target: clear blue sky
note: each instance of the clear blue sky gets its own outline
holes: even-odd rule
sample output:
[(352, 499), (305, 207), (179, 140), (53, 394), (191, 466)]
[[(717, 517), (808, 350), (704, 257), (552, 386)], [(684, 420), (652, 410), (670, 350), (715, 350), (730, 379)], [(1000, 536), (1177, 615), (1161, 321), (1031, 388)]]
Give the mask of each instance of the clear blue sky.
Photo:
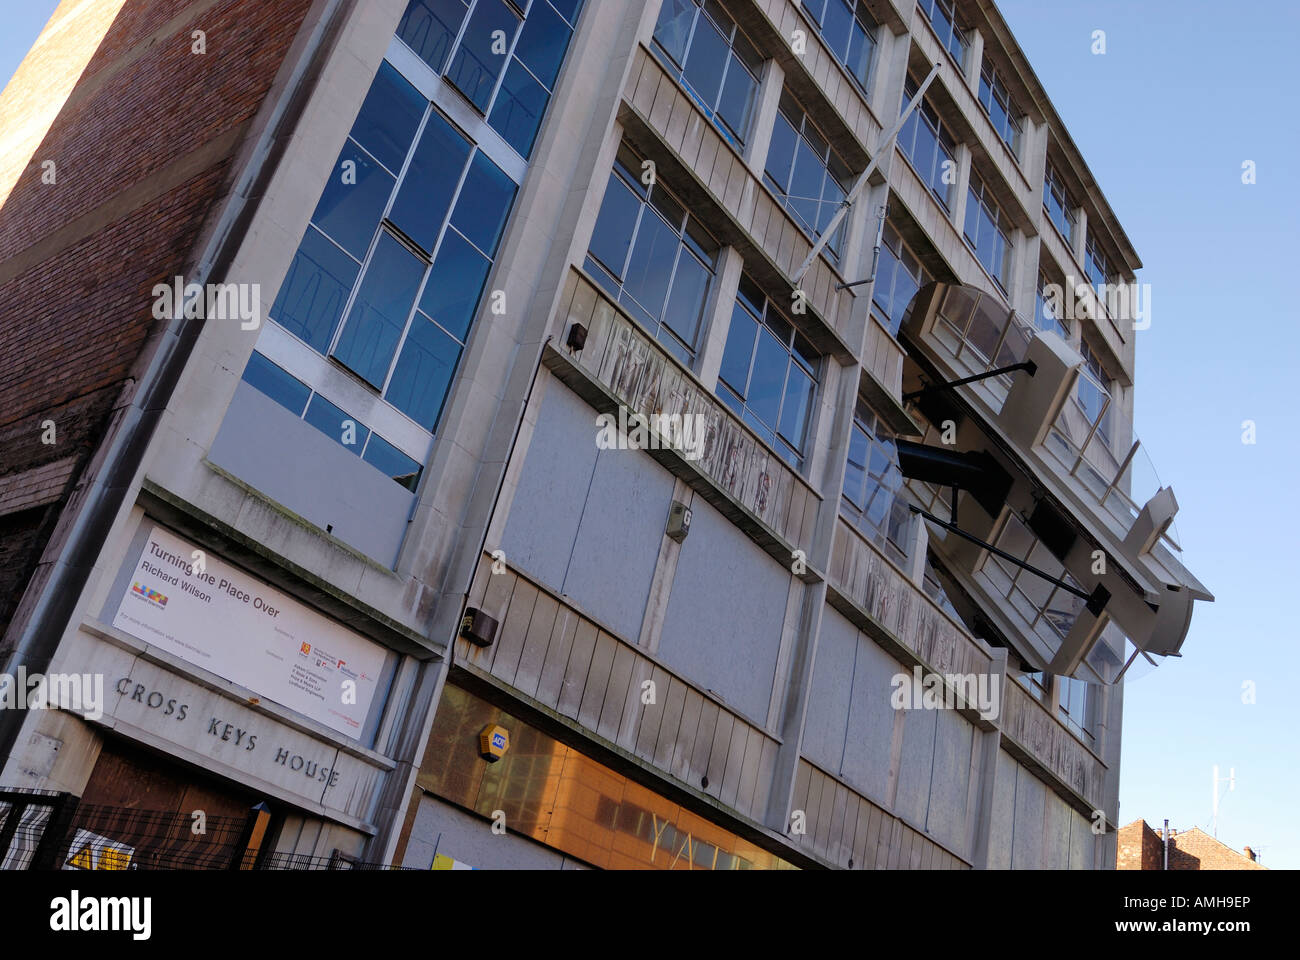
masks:
[[(1300, 698), (1285, 685), (1300, 678), (1300, 629), (1287, 609), (1300, 595), (1300, 424), (1292, 388), (1300, 377), (1300, 327), (1295, 292), (1284, 288), (1300, 273), (1300, 132), (1294, 100), (1300, 7), (1291, 0), (1261, 0), (1236, 13), (1208, 0), (1000, 0), (999, 6), (1146, 265), (1138, 279), (1151, 285), (1151, 328), (1137, 333), (1137, 429), (1165, 483), (1173, 485), (1182, 508), (1177, 521), (1188, 565), (1218, 598), (1215, 604), (1199, 604), (1181, 658), (1134, 676), (1126, 691), (1120, 821), (1207, 828), (1211, 809), (1211, 766), (1236, 769), (1236, 791), (1222, 794), (1218, 836), (1236, 849), (1251, 844), (1270, 868), (1300, 868), (1300, 712)], [(56, 6), (54, 0), (10, 4), (0, 45), (0, 76), (6, 82)], [(1242, 162), (1256, 162), (1257, 184), (1241, 184)], [(1243, 420), (1256, 421), (1257, 443), (1242, 444)], [(1106, 33), (1106, 54), (1091, 53), (1093, 30)], [(1241, 702), (1245, 681), (1255, 683), (1255, 704)]]

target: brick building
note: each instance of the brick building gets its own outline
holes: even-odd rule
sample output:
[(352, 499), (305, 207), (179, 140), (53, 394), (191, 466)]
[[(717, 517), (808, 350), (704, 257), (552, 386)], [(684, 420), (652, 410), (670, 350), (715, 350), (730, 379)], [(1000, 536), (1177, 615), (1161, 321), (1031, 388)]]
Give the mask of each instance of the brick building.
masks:
[[(1172, 489), (1142, 486), (1132, 420), (1138, 319), (1107, 291), (1132, 289), (1141, 260), (995, 5), (984, 0), (365, 0), (64, 2), (5, 96), (4, 109), (32, 119), (0, 145), (16, 175), (0, 215), (0, 364), (5, 364), (0, 491), (5, 670), (104, 678), (104, 710), (0, 711), (0, 788), (81, 801), (70, 821), (121, 858), (151, 859), (165, 843), (139, 825), (87, 819), (116, 805), (180, 820), (199, 808), (237, 823), (256, 803), (269, 822), (261, 854), (430, 867), (1105, 868), (1114, 866), (1124, 669), (1136, 658), (1177, 654), (1204, 588), (1181, 562)], [(171, 280), (208, 286), (206, 317), (176, 307)], [(187, 839), (196, 861), (222, 857)]]
[[(1169, 830), (1167, 870), (1191, 871), (1198, 870), (1248, 870), (1267, 869), (1257, 862), (1256, 853), (1249, 846), (1238, 852), (1197, 827), (1187, 831)], [(1116, 870), (1165, 870), (1165, 844), (1162, 830), (1154, 829), (1140, 819), (1120, 828), (1117, 835), (1118, 849)]]

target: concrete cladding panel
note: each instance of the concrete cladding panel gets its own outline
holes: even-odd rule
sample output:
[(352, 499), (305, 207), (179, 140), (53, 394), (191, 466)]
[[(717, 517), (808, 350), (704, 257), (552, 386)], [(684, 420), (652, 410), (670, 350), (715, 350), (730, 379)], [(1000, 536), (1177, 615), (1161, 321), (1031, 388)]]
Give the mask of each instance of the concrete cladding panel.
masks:
[(637, 641), (674, 488), (672, 476), (645, 453), (629, 450), (597, 450), (595, 412), (581, 399), (557, 381), (550, 382), (540, 409), (502, 542), (508, 562), (538, 579), (626, 640)]
[(211, 462), (251, 485), (312, 524), (331, 531), (334, 536), (384, 565), (394, 564), (407, 524), (415, 495), (372, 466), (247, 383), (240, 382), (209, 455)]
[(802, 753), (823, 769), (834, 772), (841, 772), (847, 749), (846, 735), (855, 692), (855, 662), (860, 641), (858, 630), (848, 621), (827, 605), (823, 612), (812, 679), (812, 695), (809, 700), (805, 720)]
[[(848, 727), (842, 773), (852, 782), (860, 786), (865, 795), (882, 803), (887, 793), (893, 732), (896, 713), (890, 702), (892, 678), (902, 670), (901, 665), (875, 642), (859, 632), (853, 684), (854, 694), (848, 718)], [(840, 614), (828, 610), (828, 617), (844, 622)]]
[(682, 544), (658, 651), (670, 667), (681, 671), (687, 679), (720, 695), (726, 703), (760, 724), (767, 716), (792, 575), (772, 559), (711, 506), (696, 497), (690, 534)]
[(1044, 865), (1044, 823), (1048, 791), (1046, 786), (1021, 765), (1016, 764), (1016, 786), (1014, 824), (1014, 833), (1012, 839), (1012, 869), (1041, 869)]
[(510, 563), (558, 592), (562, 584), (579, 526), (598, 451), (595, 446), (595, 416), (588, 404), (557, 381), (549, 380), (534, 428), (501, 545)]

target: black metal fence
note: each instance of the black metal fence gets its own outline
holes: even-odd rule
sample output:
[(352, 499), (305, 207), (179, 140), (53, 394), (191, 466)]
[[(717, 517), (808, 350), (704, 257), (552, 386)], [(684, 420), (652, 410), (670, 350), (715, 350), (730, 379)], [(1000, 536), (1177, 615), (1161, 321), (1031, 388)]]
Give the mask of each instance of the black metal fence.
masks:
[(335, 851), (331, 856), (310, 856), (272, 852), (266, 848), (266, 826), (270, 816), (263, 804), (251, 809), (246, 817), (202, 816), (180, 812), (131, 809), (81, 802), (69, 793), (0, 789), (0, 870), (35, 870), (388, 870), (390, 866), (359, 861)]

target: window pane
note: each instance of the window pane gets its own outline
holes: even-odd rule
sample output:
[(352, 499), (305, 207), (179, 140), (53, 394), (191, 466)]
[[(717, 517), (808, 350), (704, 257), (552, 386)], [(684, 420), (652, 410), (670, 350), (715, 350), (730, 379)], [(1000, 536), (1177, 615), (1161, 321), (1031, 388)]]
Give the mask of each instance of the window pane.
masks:
[(785, 384), (787, 368), (790, 364), (788, 351), (768, 330), (762, 329), (759, 334), (757, 350), (746, 401), (747, 407), (770, 427), (776, 428)]
[[(519, 18), (500, 0), (478, 0), (446, 76), (482, 113), (486, 111), (496, 79), (504, 69), (506, 57), (519, 25)], [(498, 30), (504, 34), (504, 44), (498, 43), (493, 36)], [(498, 52), (493, 51), (494, 43)]]
[(420, 301), (420, 309), (434, 319), (460, 340), (466, 339), (491, 263), (453, 229), (445, 234)]
[(355, 454), (360, 455), (369, 433), (368, 428), (333, 404), (323, 398), (319, 393), (312, 397), (304, 419), (338, 443)]
[(729, 45), (708, 19), (708, 17), (698, 19), (684, 71), (684, 78), (703, 101), (706, 111), (711, 114), (717, 102), (720, 91), (723, 71), (730, 56)]
[(390, 213), (392, 221), (426, 251), (432, 250), (468, 157), (471, 147), (439, 114), (433, 113), (429, 118)]
[(351, 131), (351, 136), (393, 173), (398, 174), (428, 103), (409, 82), (402, 78), (395, 68), (385, 61), (381, 64)]
[(824, 39), (836, 57), (843, 62), (846, 56), (849, 37), (854, 25), (854, 21), (850, 10), (843, 0), (829, 0), (821, 26), (821, 32)]
[(431, 432), (436, 428), (462, 348), (459, 343), (417, 312), (405, 342), (385, 398)]
[(452, 217), (452, 224), (472, 242), (487, 254), (494, 255), (515, 194), (515, 184), (480, 150), (472, 162)]
[(796, 366), (792, 366), (789, 372), (781, 414), (780, 433), (795, 449), (802, 450), (807, 422), (810, 415), (815, 382)]
[(825, 169), (820, 158), (813, 151), (809, 144), (802, 137), (799, 141), (789, 193), (791, 197), (790, 208), (802, 222), (809, 232), (813, 232), (816, 226), (821, 205), (822, 185), (825, 178)]
[(489, 117), (489, 123), (521, 156), (526, 157), (530, 154), (548, 102), (549, 93), (515, 60), (507, 71)]
[(562, 14), (570, 24), (576, 24), (577, 18), (582, 6), (583, 0), (550, 0), (552, 6)]
[(855, 19), (849, 43), (848, 55), (844, 64), (865, 90), (868, 85), (872, 56), (875, 48), (875, 39), (860, 22)]
[(691, 27), (697, 8), (690, 0), (664, 0), (654, 34), (654, 38), (659, 44), (679, 66), (682, 64)]
[(516, 57), (549, 89), (553, 87), (564, 57), (571, 31), (567, 23), (547, 4), (539, 1), (532, 4), (514, 52)]
[(743, 396), (747, 388), (747, 382), (757, 328), (757, 323), (746, 309), (737, 303), (733, 308), (733, 312), (720, 369), (720, 378), (724, 380)]
[(422, 468), (418, 463), (376, 434), (372, 434), (363, 454), (363, 459), (409, 490), (415, 491)]
[(698, 332), (700, 319), (709, 286), (710, 274), (690, 253), (683, 249), (679, 256), (677, 268), (664, 317), (665, 322), (689, 345), (694, 346)]
[(310, 388), (261, 354), (253, 352), (243, 374), (243, 380), (297, 416), (301, 416), (311, 392)]
[(737, 58), (733, 56), (725, 79), (718, 110), (719, 114), (734, 133), (742, 139), (747, 136), (754, 95), (757, 85), (755, 80), (741, 64)]
[(399, 339), (404, 328), (424, 271), (424, 265), (386, 232), (380, 239), (359, 290), (335, 354), (340, 361), (374, 386), (382, 387)]
[(787, 119), (779, 113), (774, 122), (771, 143), (765, 167), (766, 171), (776, 183), (782, 192), (789, 192), (789, 186), (791, 167), (798, 139), (797, 135)]
[(590, 252), (613, 273), (616, 278), (621, 278), (640, 206), (639, 200), (617, 174), (611, 174), (589, 248)]
[(280, 325), (322, 354), (329, 346), (359, 270), (357, 263), (314, 228), (309, 227), (289, 269), (270, 314)]
[(344, 146), (312, 218), (312, 222), (359, 259), (364, 259), (396, 179), (350, 140)]
[(643, 215), (625, 279), (625, 289), (655, 319), (661, 318), (671, 274), (680, 242), (678, 235), (666, 225), (658, 215), (647, 209)]
[(462, 0), (412, 0), (399, 23), (397, 36), (409, 46), (437, 72), (441, 73), (452, 43), (468, 8)]
[(867, 435), (859, 425), (855, 424), (851, 432), (850, 445), (847, 461), (844, 485), (844, 495), (860, 509), (865, 505), (866, 464), (868, 455), (869, 441)]

